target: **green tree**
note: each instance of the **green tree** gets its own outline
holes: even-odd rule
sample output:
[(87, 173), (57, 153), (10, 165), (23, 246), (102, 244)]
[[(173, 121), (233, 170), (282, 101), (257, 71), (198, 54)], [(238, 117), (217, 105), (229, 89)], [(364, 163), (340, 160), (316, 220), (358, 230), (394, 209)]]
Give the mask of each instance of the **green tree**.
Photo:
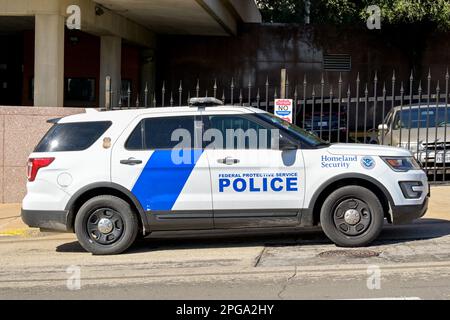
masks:
[(275, 23), (303, 23), (305, 14), (305, 1), (301, 0), (257, 0), (258, 5), (262, 14), (264, 22)]
[[(358, 1), (344, 0), (309, 0), (310, 6), (310, 21), (314, 24), (323, 24), (343, 25), (354, 24), (364, 26), (369, 14), (367, 12), (367, 6), (375, 4), (381, 7), (382, 23), (389, 25), (398, 25), (421, 24), (431, 25), (441, 30), (450, 30), (450, 0), (362, 0)], [(305, 23), (305, 9), (307, 0), (257, 0), (265, 22), (296, 23)]]

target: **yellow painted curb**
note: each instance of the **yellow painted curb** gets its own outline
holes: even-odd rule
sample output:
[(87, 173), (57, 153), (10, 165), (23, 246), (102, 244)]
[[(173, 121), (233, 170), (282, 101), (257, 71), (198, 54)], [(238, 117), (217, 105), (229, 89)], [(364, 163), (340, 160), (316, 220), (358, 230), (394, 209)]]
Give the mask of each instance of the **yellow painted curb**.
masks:
[(13, 229), (2, 231), (0, 231), (0, 237), (15, 237), (30, 238), (41, 237), (46, 235), (46, 233), (42, 233), (39, 229), (29, 228), (20, 228), (18, 229)]
[(11, 230), (1, 231), (0, 234), (0, 236), (26, 236), (29, 231), (29, 229), (13, 229)]

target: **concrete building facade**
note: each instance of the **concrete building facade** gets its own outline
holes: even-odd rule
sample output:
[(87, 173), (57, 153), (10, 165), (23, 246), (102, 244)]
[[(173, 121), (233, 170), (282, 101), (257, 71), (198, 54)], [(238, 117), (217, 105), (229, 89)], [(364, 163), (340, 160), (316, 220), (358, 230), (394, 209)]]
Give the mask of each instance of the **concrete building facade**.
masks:
[[(261, 23), (261, 17), (254, 0), (16, 0), (0, 0), (0, 203), (13, 203), (21, 201), (25, 193), (27, 157), (50, 125), (45, 120), (85, 111), (81, 107), (101, 107), (105, 105), (105, 77), (110, 76), (113, 80), (111, 84), (112, 90), (119, 93), (129, 87), (134, 94), (142, 91), (146, 83), (153, 87), (159, 35), (191, 35), (232, 37), (237, 34), (240, 23)], [(72, 16), (79, 8), (80, 28), (72, 30), (67, 27), (67, 21), (74, 22)]]
[[(0, 53), (0, 105), (15, 105), (55, 107), (70, 106), (105, 106), (105, 77), (111, 75), (113, 92), (120, 92), (123, 86), (130, 86), (137, 92), (142, 89), (144, 83), (152, 84), (155, 72), (155, 56), (158, 35), (170, 34), (189, 35), (235, 36), (240, 23), (261, 23), (261, 16), (254, 0), (148, 0), (144, 1), (126, 0), (0, 0), (0, 42), (3, 48)], [(69, 30), (67, 22), (72, 26), (79, 22), (79, 30)]]

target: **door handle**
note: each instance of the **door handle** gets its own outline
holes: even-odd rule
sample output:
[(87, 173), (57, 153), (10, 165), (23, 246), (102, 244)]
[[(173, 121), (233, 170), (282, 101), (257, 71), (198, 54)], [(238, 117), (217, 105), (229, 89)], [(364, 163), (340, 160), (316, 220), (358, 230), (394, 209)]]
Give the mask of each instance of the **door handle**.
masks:
[(121, 160), (120, 163), (124, 165), (132, 165), (130, 166), (138, 165), (144, 163), (140, 160), (139, 160), (132, 158), (130, 158), (126, 160)]
[(233, 157), (227, 157), (223, 159), (218, 159), (217, 162), (221, 164), (230, 165), (238, 164), (240, 161), (240, 160), (232, 158)]

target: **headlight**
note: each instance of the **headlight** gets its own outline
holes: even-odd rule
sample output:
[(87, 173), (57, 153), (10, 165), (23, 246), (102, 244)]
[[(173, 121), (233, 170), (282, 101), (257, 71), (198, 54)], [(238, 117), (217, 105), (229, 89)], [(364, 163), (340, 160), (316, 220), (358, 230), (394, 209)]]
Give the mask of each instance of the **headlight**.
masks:
[(412, 157), (382, 157), (382, 158), (388, 165), (393, 170), (399, 172), (406, 172), (410, 170), (420, 170), (421, 168), (419, 163)]

